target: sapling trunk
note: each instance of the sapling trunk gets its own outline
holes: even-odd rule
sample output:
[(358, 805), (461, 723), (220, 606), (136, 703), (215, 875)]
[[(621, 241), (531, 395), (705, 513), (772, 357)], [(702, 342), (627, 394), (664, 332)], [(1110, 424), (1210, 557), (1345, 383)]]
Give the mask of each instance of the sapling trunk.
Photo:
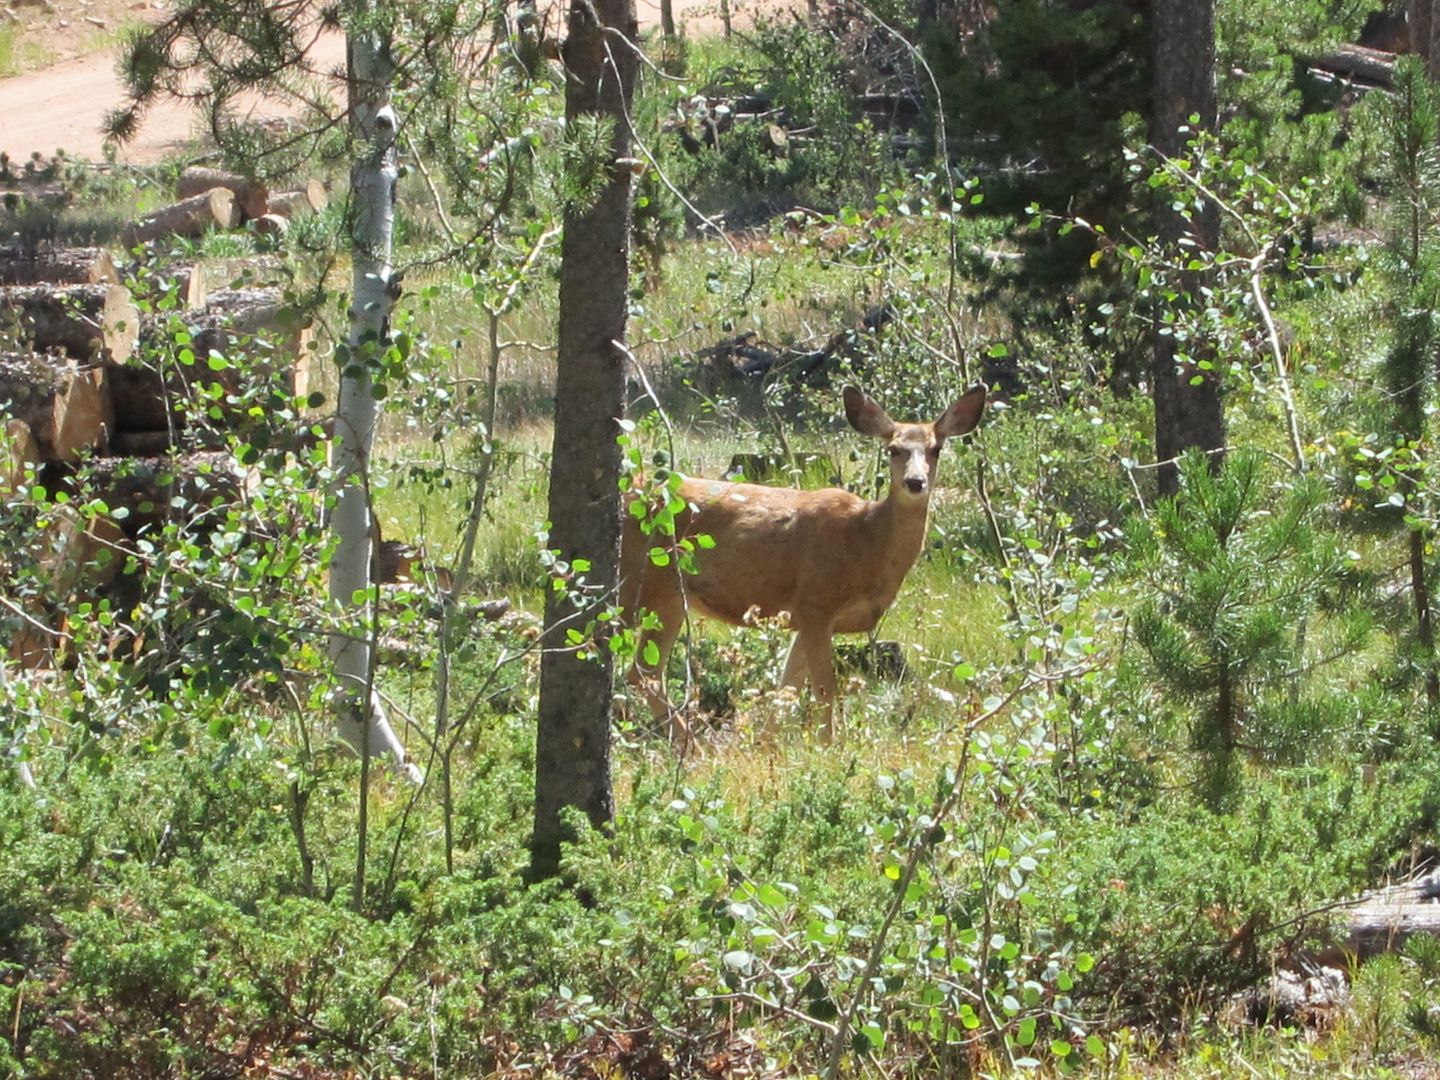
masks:
[[(353, 289), (350, 326), (342, 356), (335, 450), (337, 499), (331, 522), (337, 542), (330, 572), (330, 598), (336, 610), (360, 616), (352, 625), (369, 625), (373, 524), (369, 486), (369, 466), (377, 415), (371, 366), (388, 333), (389, 316), (396, 298), (391, 262), (394, 203), (398, 174), (395, 149), (397, 122), (390, 100), (393, 67), (386, 46), (369, 25), (349, 38), (348, 51), (354, 157), (351, 173), (351, 209), (350, 218)], [(337, 713), (341, 738), (363, 756), (367, 750), (390, 758), (413, 778), (419, 777), (373, 692), (374, 644), (366, 632), (336, 632), (329, 643), (338, 687)], [(363, 20), (374, 15), (372, 0), (356, 0), (353, 12)]]

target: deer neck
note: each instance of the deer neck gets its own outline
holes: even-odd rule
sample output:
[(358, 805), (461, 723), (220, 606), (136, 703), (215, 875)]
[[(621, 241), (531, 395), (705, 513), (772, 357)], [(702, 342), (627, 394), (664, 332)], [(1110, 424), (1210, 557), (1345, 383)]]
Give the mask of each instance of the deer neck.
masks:
[(894, 585), (898, 590), (899, 583), (912, 567), (922, 551), (928, 529), (929, 496), (910, 496), (896, 487), (892, 487), (885, 499), (873, 504), (877, 536), (884, 554), (883, 563), (889, 573), (895, 575)]

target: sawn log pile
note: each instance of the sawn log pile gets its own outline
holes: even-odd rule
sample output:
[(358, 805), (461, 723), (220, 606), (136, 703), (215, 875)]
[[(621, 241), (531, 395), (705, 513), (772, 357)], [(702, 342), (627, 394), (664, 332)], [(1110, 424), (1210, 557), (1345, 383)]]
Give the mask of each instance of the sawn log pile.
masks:
[(178, 288), (182, 306), (163, 315), (141, 314), (107, 253), (93, 249), (57, 249), (26, 253), (0, 247), (0, 500), (9, 499), (28, 482), (72, 495), (73, 503), (50, 514), (26, 561), (42, 586), (3, 645), (11, 660), (29, 668), (54, 666), (65, 641), (65, 613), (76, 600), (92, 598), (111, 585), (138, 540), (172, 521), (198, 533), (247, 495), (255, 478), (224, 446), (230, 434), (264, 423), (279, 398), (305, 395), (311, 321), (276, 286), (207, 290), (200, 267), (184, 267), (161, 276), (160, 289)]

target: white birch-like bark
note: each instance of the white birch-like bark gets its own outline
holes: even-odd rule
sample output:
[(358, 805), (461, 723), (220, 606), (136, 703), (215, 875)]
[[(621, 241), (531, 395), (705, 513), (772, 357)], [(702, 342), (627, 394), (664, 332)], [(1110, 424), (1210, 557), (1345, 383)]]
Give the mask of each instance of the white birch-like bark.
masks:
[(420, 776), (392, 728), (374, 686), (374, 643), (370, 635), (371, 602), (355, 604), (355, 596), (370, 589), (374, 530), (367, 474), (378, 412), (369, 362), (383, 345), (396, 295), (392, 280), (392, 229), (398, 172), (395, 146), (398, 124), (390, 102), (393, 70), (387, 47), (363, 17), (373, 10), (373, 0), (354, 0), (362, 28), (351, 34), (348, 45), (349, 88), (354, 156), (351, 173), (351, 240), (353, 291), (346, 360), (341, 369), (335, 452), (337, 499), (331, 522), (337, 544), (330, 570), (331, 604), (349, 616), (350, 632), (332, 635), (330, 650), (338, 685), (337, 711), (340, 737), (358, 752), (391, 759), (414, 780)]

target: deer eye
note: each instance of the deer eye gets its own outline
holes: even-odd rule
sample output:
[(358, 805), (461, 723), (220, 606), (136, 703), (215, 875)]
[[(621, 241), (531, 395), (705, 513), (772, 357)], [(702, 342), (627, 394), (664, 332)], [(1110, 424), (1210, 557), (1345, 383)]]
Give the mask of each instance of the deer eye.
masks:
[(888, 451), (891, 458), (896, 459), (906, 456), (906, 451), (900, 447), (890, 447)]

